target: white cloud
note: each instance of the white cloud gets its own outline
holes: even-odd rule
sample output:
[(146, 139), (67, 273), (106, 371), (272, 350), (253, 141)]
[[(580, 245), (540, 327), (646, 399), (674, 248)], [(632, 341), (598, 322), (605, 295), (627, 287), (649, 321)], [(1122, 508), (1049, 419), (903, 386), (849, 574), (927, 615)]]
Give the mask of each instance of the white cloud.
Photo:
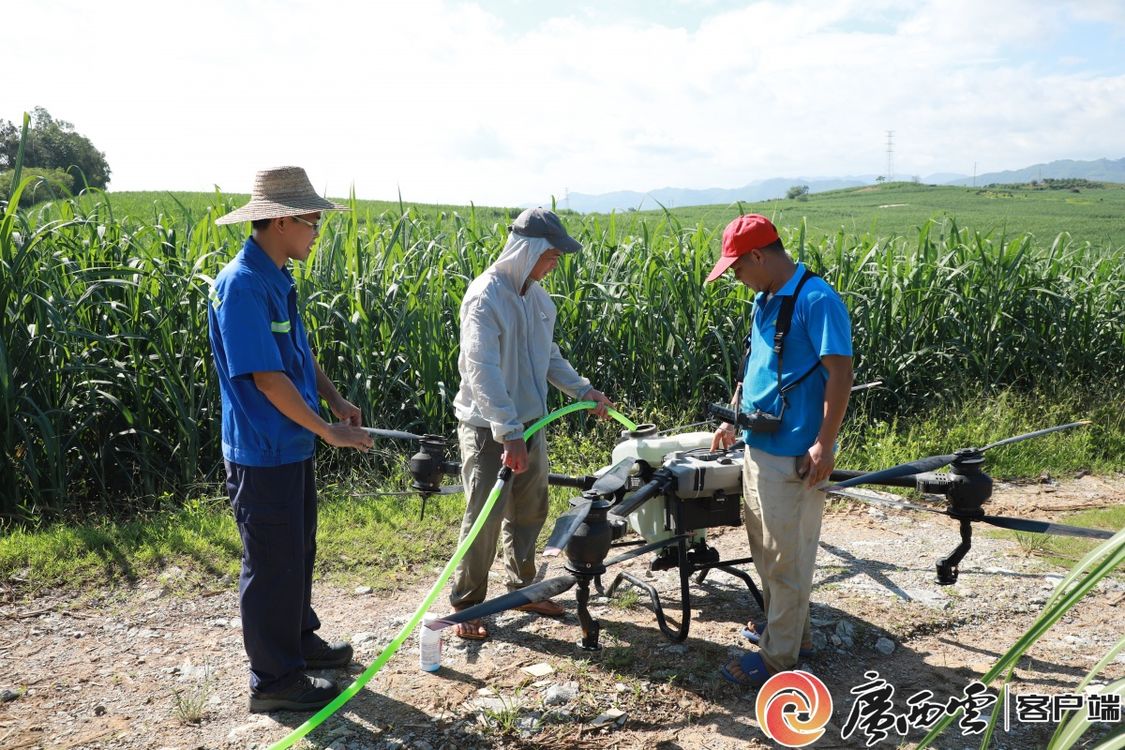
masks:
[(1069, 0), (1066, 7), (1073, 13), (1075, 18), (1080, 20), (1107, 24), (1113, 27), (1114, 34), (1120, 37), (1125, 34), (1125, 6), (1118, 0)]
[(885, 130), (895, 130), (897, 173), (1010, 168), (1054, 158), (1123, 157), (1125, 66), (1095, 74), (1076, 57), (1048, 52), (1068, 24), (1096, 19), (1125, 30), (1118, 3), (1037, 4), (1026, 0), (967, 0), (759, 3), (705, 12), (690, 29), (662, 18), (656, 5), (648, 18), (590, 10), (579, 4), (528, 24), (535, 7), (429, 0), (410, 3), (230, 2), (207, 0), (175, 10), (145, 2), (91, 4), (47, 0), (14, 6), (13, 28), (53, 28), (48, 52), (21, 36), (9, 58), (21, 60), (21, 74), (4, 85), (0, 116), (12, 119), (36, 103), (72, 122), (108, 154), (116, 188), (248, 190), (254, 169), (278, 163), (303, 163), (317, 186), (344, 195), (353, 182), (360, 197), (393, 198), (400, 187), (406, 200), (513, 204), (571, 191), (730, 186), (772, 176), (878, 173), (885, 163)]

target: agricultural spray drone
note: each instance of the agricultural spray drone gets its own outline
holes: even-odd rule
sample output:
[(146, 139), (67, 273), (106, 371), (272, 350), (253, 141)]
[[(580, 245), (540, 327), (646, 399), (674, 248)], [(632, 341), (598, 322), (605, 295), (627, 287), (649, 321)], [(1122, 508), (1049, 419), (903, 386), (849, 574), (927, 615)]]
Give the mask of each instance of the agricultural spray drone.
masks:
[[(753, 562), (750, 557), (721, 561), (718, 550), (706, 543), (706, 528), (741, 525), (743, 451), (741, 440), (727, 450), (710, 451), (712, 432), (660, 433), (654, 425), (644, 425), (625, 433), (613, 452), (613, 465), (591, 476), (549, 475), (549, 484), (582, 490), (556, 520), (543, 555), (550, 556), (566, 550), (565, 573), (437, 619), (427, 627), (439, 629), (551, 598), (577, 586), (577, 613), (582, 630), (581, 649), (598, 650), (600, 626), (588, 610), (591, 582), (598, 592), (611, 596), (624, 581), (648, 593), (660, 630), (674, 642), (686, 639), (691, 620), (691, 578), (700, 584), (713, 568), (742, 579), (761, 608), (762, 595), (747, 572), (736, 567)], [(982, 522), (1012, 530), (1109, 539), (1110, 532), (1036, 520), (989, 515), (982, 509), (992, 493), (992, 479), (982, 471), (985, 451), (1088, 423), (1075, 422), (1008, 438), (980, 448), (966, 448), (947, 455), (931, 456), (874, 472), (833, 470), (827, 492), (878, 505), (941, 514), (958, 520), (961, 541), (954, 551), (936, 564), (938, 584), (947, 585), (957, 582), (960, 562), (971, 548), (973, 522)], [(409, 461), (413, 490), (424, 497), (461, 491), (460, 487), (441, 486), (442, 476), (459, 472), (459, 464), (447, 460), (445, 438), (386, 430), (368, 430), (376, 436), (417, 440), (420, 449)], [(611, 567), (648, 553), (657, 553), (650, 566), (653, 570), (678, 569), (681, 610), (678, 626), (670, 627), (656, 588), (627, 572), (618, 572), (608, 588), (603, 588), (601, 578)], [(931, 506), (882, 498), (852, 488), (865, 483), (913, 488), (924, 494), (943, 496), (944, 504)], [(717, 420), (743, 425), (745, 417), (717, 404), (708, 409)], [(633, 547), (610, 558), (611, 549)], [(640, 539), (622, 541), (632, 531)], [(949, 472), (935, 472), (949, 465)]]

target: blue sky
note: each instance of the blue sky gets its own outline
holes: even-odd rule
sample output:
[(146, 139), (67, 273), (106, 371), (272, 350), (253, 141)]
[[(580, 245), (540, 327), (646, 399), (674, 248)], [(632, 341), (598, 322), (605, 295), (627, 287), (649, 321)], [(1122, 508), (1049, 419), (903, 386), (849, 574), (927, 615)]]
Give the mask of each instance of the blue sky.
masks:
[(7, 28), (52, 30), (49, 40), (31, 32), (5, 39), (9, 73), (0, 91), (0, 117), (11, 120), (37, 104), (74, 124), (105, 152), (113, 170), (112, 189), (248, 190), (255, 169), (291, 162), (305, 166), (317, 187), (335, 196), (354, 189), (359, 197), (450, 203), (525, 204), (571, 191), (591, 193), (664, 187), (736, 187), (758, 179), (881, 174), (886, 171), (886, 131), (894, 130), (894, 172), (899, 178), (943, 172), (983, 173), (1057, 159), (1125, 158), (1125, 1), (1035, 2), (1028, 0), (794, 0), (790, 2), (531, 2), (527, 0), (375, 2), (316, 0), (200, 0), (175, 6), (145, 1), (38, 0), (5, 8)]

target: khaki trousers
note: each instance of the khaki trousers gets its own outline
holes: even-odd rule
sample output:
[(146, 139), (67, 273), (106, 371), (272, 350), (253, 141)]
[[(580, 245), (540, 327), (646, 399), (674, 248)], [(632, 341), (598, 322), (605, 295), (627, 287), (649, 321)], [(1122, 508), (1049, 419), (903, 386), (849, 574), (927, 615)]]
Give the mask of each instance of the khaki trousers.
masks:
[[(528, 445), (529, 467), (525, 472), (513, 475), (502, 491), (485, 524), (455, 571), (450, 601), (455, 608), (463, 608), (480, 603), (486, 599), (489, 571), (496, 556), (498, 541), (502, 535), (508, 590), (529, 586), (535, 578), (535, 546), (548, 513), (548, 466), (546, 442), (541, 430), (533, 436)], [(464, 540), (487, 500), (502, 465), (503, 444), (495, 441), (489, 428), (480, 428), (462, 423), (457, 427), (462, 463), (462, 478), (467, 504), (460, 531), (460, 540)]]
[(772, 671), (789, 670), (798, 663), (801, 642), (812, 637), (809, 610), (810, 595), (825, 499), (824, 491), (807, 488), (803, 479), (796, 476), (796, 457), (777, 456), (749, 446), (745, 452), (743, 479), (744, 517), (753, 561), (760, 579), (768, 626), (759, 643), (759, 652)]

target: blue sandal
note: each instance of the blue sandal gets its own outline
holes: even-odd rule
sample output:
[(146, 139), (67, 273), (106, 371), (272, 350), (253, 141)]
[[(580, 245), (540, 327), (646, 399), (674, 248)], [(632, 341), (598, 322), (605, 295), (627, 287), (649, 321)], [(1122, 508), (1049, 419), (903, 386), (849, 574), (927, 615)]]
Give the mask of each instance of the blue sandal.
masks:
[[(738, 659), (723, 666), (719, 672), (722, 678), (743, 688), (760, 688), (769, 680), (772, 675), (760, 654), (753, 652), (748, 652)], [(736, 668), (741, 672), (741, 676), (736, 675), (732, 668)]]
[(740, 635), (755, 645), (758, 645), (760, 641), (761, 635), (766, 630), (768, 623), (764, 622), (760, 623), (754, 622), (752, 630), (751, 627), (745, 627), (740, 631)]
[[(759, 645), (761, 636), (766, 630), (768, 623), (759, 624), (755, 623), (753, 631), (749, 627), (745, 627), (740, 631), (740, 635), (755, 645)], [(815, 655), (815, 649), (812, 647), (800, 647), (799, 654), (799, 658), (809, 658)]]

